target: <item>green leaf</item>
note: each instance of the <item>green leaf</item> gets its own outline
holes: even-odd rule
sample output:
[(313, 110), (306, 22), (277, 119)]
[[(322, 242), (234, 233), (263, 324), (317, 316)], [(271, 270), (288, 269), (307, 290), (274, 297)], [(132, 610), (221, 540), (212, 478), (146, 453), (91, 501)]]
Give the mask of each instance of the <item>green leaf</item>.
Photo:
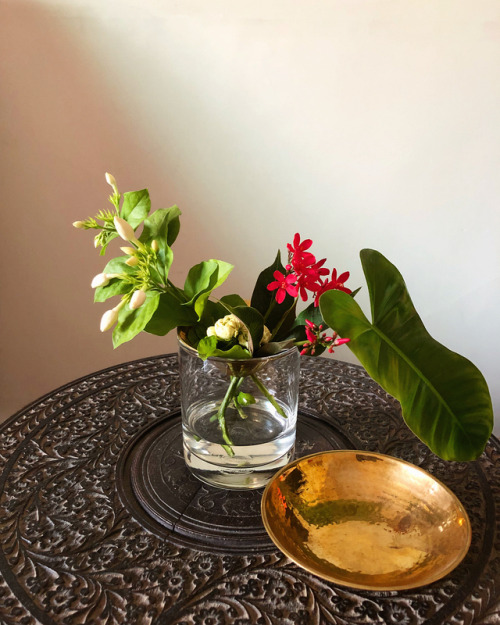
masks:
[(213, 356), (232, 359), (248, 359), (252, 357), (248, 350), (239, 345), (234, 345), (227, 350), (223, 350), (217, 347), (218, 343), (220, 344), (215, 336), (205, 337), (200, 340), (197, 347), (198, 353), (201, 359), (205, 360), (209, 357)]
[(120, 216), (124, 219), (135, 229), (147, 216), (151, 207), (151, 202), (147, 188), (139, 191), (127, 192), (123, 193), (123, 202), (120, 214)]
[(191, 268), (186, 279), (184, 287), (184, 292), (189, 300), (184, 306), (192, 306), (197, 314), (199, 319), (201, 319), (206, 302), (212, 291), (223, 283), (233, 268), (233, 266), (223, 261), (213, 259), (199, 263)]
[(243, 298), (236, 294), (232, 294), (221, 297), (219, 301), (232, 307), (243, 306), (247, 306), (247, 303)]
[(414, 307), (401, 274), (382, 254), (365, 248), (360, 255), (369, 290), (373, 323), (369, 321), (351, 296), (336, 290), (325, 292), (320, 299), (320, 308), (325, 321), (342, 336), (350, 338), (349, 347), (358, 358), (370, 376), (401, 403), (403, 417), (410, 428), (431, 450), (443, 459), (466, 461), (476, 459), (482, 452), (491, 433), (493, 421), (491, 400), (487, 385), (480, 371), (467, 359), (449, 350), (429, 335)]
[(179, 217), (181, 213), (180, 209), (176, 205), (165, 209), (159, 209), (152, 213), (144, 222), (144, 227), (139, 240), (144, 243), (156, 240), (159, 244), (162, 242), (168, 246), (172, 246), (176, 239), (179, 232), (180, 226)]
[(235, 397), (235, 401), (241, 406), (245, 406), (252, 405), (256, 403), (256, 399), (255, 398), (252, 394), (240, 391), (238, 395)]
[(197, 322), (197, 316), (193, 309), (185, 307), (174, 294), (174, 289), (169, 289), (164, 293), (160, 294), (158, 305), (151, 318), (143, 330), (149, 333), (161, 336), (165, 335), (172, 330), (181, 326), (189, 326)]
[(294, 346), (295, 341), (293, 338), (277, 342), (275, 341), (269, 342), (260, 347), (253, 355), (259, 357), (265, 356), (274, 355), (290, 348)]
[(281, 305), (275, 301), (276, 291), (268, 291), (267, 285), (274, 281), (274, 272), (279, 271), (284, 274), (287, 272), (281, 262), (281, 255), (279, 251), (272, 265), (265, 269), (259, 274), (251, 299), (251, 307), (255, 308), (263, 315), (265, 324), (272, 333), (284, 316), (285, 318), (274, 338), (280, 340), (285, 339), (295, 318), (295, 299), (287, 294)]
[[(122, 295), (132, 290), (133, 286), (128, 282), (120, 279), (114, 278), (108, 284), (108, 285), (96, 288), (94, 294), (94, 302), (103, 302), (116, 295)], [(115, 258), (109, 261), (102, 273), (112, 274), (110, 273), (128, 274), (132, 274), (135, 270), (125, 263), (129, 256)]]
[(113, 344), (115, 348), (121, 344), (132, 339), (144, 329), (150, 320), (158, 305), (159, 301), (160, 293), (148, 290), (145, 302), (138, 309), (130, 310), (128, 303), (120, 310), (118, 322), (113, 332)]

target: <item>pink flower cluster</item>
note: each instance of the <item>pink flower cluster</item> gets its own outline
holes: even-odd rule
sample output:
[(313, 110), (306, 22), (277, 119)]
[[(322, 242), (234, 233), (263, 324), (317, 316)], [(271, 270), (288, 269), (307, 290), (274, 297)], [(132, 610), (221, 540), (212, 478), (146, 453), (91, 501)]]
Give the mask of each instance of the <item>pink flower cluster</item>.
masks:
[(323, 267), (327, 259), (316, 260), (315, 256), (308, 251), (313, 242), (310, 238), (300, 242), (300, 236), (297, 232), (294, 237), (293, 244), (287, 244), (288, 254), (288, 263), (285, 268), (286, 274), (276, 270), (273, 275), (274, 279), (267, 287), (270, 291), (277, 291), (275, 297), (278, 304), (283, 302), (287, 294), (294, 298), (300, 296), (303, 301), (307, 300), (309, 291), (314, 297), (314, 305), (318, 306), (320, 296), (326, 291), (333, 289), (341, 290), (348, 293), (352, 291), (343, 285), (349, 277), (349, 272), (345, 272), (338, 276), (335, 267), (332, 271), (330, 281), (325, 276), (329, 275), (329, 270)]
[(307, 338), (303, 345), (301, 355), (309, 354), (314, 355), (317, 347), (319, 346), (327, 348), (329, 353), (333, 353), (335, 347), (346, 343), (351, 340), (348, 338), (339, 338), (337, 333), (334, 331), (332, 336), (327, 336), (326, 332), (322, 332), (323, 327), (322, 325), (318, 326), (307, 319), (305, 322), (305, 330)]

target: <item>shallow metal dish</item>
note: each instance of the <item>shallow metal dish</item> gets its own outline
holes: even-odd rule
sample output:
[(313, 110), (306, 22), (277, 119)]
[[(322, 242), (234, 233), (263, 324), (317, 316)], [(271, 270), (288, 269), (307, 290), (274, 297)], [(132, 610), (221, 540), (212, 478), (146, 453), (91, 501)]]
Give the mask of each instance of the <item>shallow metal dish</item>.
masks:
[(398, 590), (423, 586), (443, 577), (456, 567), (467, 553), (471, 539), (471, 529), (468, 517), (461, 503), (449, 489), (425, 471), (407, 462), (385, 455), (368, 452), (342, 451), (320, 452), (299, 459), (285, 466), (266, 487), (262, 500), (262, 517), (267, 531), (278, 548), (299, 565), (318, 576), (342, 585), (369, 590)]

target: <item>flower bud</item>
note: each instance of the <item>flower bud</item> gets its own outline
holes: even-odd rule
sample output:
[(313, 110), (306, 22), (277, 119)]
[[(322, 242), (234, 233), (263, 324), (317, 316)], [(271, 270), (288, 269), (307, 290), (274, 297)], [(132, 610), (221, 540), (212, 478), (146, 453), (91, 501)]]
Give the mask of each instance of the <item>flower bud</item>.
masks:
[(105, 286), (109, 283), (109, 279), (108, 275), (104, 273), (101, 273), (96, 275), (93, 279), (91, 283), (91, 288), (96, 288), (100, 287)]
[(151, 247), (154, 252), (158, 252), (159, 250), (159, 245), (157, 240), (153, 240), (151, 244)]
[(85, 227), (85, 222), (83, 221), (76, 221), (72, 224), (75, 228), (80, 229), (84, 229)]
[(146, 292), (142, 290), (136, 290), (133, 294), (130, 301), (129, 305), (132, 310), (138, 309), (144, 303), (146, 299)]
[(106, 182), (112, 187), (115, 192), (116, 194), (117, 192), (117, 185), (116, 180), (112, 174), (108, 173), (106, 173), (105, 176)]
[(99, 247), (100, 243), (99, 239), (99, 235), (96, 235), (94, 238), (94, 247), (97, 248)]
[(134, 256), (130, 256), (125, 262), (128, 266), (132, 267), (136, 266), (139, 262), (138, 258)]
[(133, 229), (128, 222), (121, 218), (115, 215), (114, 221), (115, 228), (119, 236), (123, 239), (127, 241), (134, 242), (138, 241), (136, 237)]
[(129, 255), (134, 255), (136, 250), (134, 248), (126, 246), (122, 247), (119, 248), (126, 254)]
[(115, 307), (114, 309), (106, 311), (103, 315), (101, 319), (100, 326), (100, 332), (104, 332), (112, 328), (115, 323), (117, 322), (118, 318), (118, 311)]
[(211, 326), (207, 328), (207, 332), (206, 333), (208, 337), (212, 336), (216, 336), (215, 327), (216, 326)]

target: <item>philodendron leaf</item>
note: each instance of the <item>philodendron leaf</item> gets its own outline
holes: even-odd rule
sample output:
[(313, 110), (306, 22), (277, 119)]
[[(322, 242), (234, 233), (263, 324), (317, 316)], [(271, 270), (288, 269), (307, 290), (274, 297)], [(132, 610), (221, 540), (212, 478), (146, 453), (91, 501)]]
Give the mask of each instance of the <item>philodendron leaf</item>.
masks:
[(327, 291), (320, 298), (321, 313), (326, 322), (342, 336), (350, 338), (349, 347), (358, 358), (370, 376), (401, 403), (403, 417), (410, 428), (434, 453), (446, 460), (468, 461), (478, 458), (491, 434), (493, 419), (491, 400), (487, 385), (481, 373), (470, 361), (446, 348), (429, 335), (414, 307), (401, 274), (384, 256), (374, 250), (364, 249), (360, 255), (369, 290), (372, 313), (372, 324), (365, 316), (359, 306), (350, 295), (336, 290)]

